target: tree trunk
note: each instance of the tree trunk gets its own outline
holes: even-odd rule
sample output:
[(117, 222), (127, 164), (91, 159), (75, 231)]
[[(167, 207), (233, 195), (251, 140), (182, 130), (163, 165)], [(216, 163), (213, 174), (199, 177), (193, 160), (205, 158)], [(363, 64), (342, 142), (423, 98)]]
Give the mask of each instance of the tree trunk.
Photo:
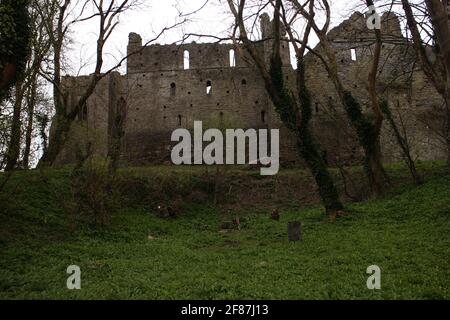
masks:
[(328, 216), (339, 216), (339, 212), (343, 210), (343, 206), (340, 200), (339, 195), (332, 178), (323, 158), (319, 152), (318, 149), (311, 140), (312, 136), (306, 137), (307, 134), (303, 133), (304, 134), (299, 134), (298, 143), (300, 154), (307, 164), (310, 170), (313, 175), (319, 190), (319, 194)]
[(43, 155), (40, 161), (39, 166), (43, 166), (48, 167), (53, 165), (56, 160), (59, 153), (67, 138), (68, 132), (70, 131), (71, 121), (69, 121), (65, 115), (57, 115), (54, 119), (55, 123), (51, 124), (55, 129), (50, 131), (49, 141), (48, 146)]
[(27, 97), (27, 112), (28, 120), (27, 124), (25, 142), (25, 146), (23, 160), (23, 165), (24, 169), (29, 169), (30, 154), (31, 150), (32, 136), (34, 122), (34, 113), (36, 101), (37, 87), (37, 73), (33, 73), (31, 80), (31, 86), (29, 90), (29, 93)]
[[(414, 184), (419, 185), (423, 184), (424, 181), (420, 174), (417, 171), (415, 163), (411, 155), (410, 145), (409, 144), (406, 131), (402, 120), (400, 110), (399, 113), (399, 121), (403, 128), (404, 135), (402, 135), (393, 117), (392, 113), (386, 100), (383, 100), (381, 103), (383, 113), (385, 114), (386, 118), (392, 129), (395, 137), (398, 144), (402, 150), (404, 160), (408, 167), (412, 177)], [(400, 109), (400, 103), (401, 102), (397, 101), (397, 108)]]
[(16, 68), (15, 64), (7, 63), (6, 64), (3, 69), (0, 69), (0, 102), (1, 102), (5, 99), (10, 87), (11, 87), (13, 83), (16, 76)]
[[(447, 113), (447, 163), (450, 168), (450, 96), (447, 100), (446, 104), (447, 110), (446, 109)], [(449, 78), (450, 80), (450, 77)]]
[(437, 0), (426, 0), (427, 9), (431, 19), (437, 44), (439, 45), (439, 49), (438, 56), (442, 64), (444, 70), (442, 70), (445, 78), (443, 85), (444, 86), (442, 94), (446, 105), (447, 117), (447, 146), (448, 152), (447, 157), (447, 161), (450, 167), (450, 92), (450, 10), (450, 2)]
[(24, 169), (29, 169), (29, 167), (31, 148), (32, 138), (33, 124), (34, 106), (29, 105), (27, 110), (28, 116), (28, 120), (27, 124), (25, 142), (25, 146), (23, 160), (23, 165)]
[(8, 171), (15, 169), (17, 164), (20, 153), (21, 123), (21, 115), (23, 92), (22, 83), (21, 81), (16, 83), (16, 89), (12, 123), (10, 141), (8, 146), (7, 157), (7, 161), (5, 170)]
[(319, 189), (319, 193), (328, 215), (334, 217), (338, 216), (339, 212), (343, 210), (343, 206), (340, 200), (338, 192), (319, 147), (309, 129), (309, 124), (312, 112), (311, 105), (311, 101), (308, 88), (306, 86), (304, 63), (299, 60), (297, 71), (297, 83), (299, 94), (299, 99), (301, 115), (295, 117), (300, 123), (297, 124), (297, 135), (300, 154), (307, 164), (315, 179), (317, 185)]
[(383, 192), (383, 189), (387, 180), (387, 176), (382, 163), (381, 158), (382, 158), (379, 137), (370, 142), (370, 148), (365, 147), (366, 151), (366, 169), (368, 174), (369, 182), (373, 196), (376, 197), (380, 196)]
[(120, 98), (116, 106), (113, 117), (113, 121), (110, 136), (110, 143), (108, 152), (108, 156), (110, 159), (110, 170), (113, 174), (116, 170), (119, 162), (121, 151), (122, 142), (124, 134), (124, 127), (126, 116), (126, 101), (122, 98)]
[[(450, 168), (450, 67), (449, 65), (446, 69), (447, 85), (446, 90), (446, 94), (445, 103), (447, 119), (446, 128), (447, 154), (447, 163)], [(450, 1), (449, 3), (449, 9), (450, 7)], [(449, 23), (450, 25), (450, 20)]]

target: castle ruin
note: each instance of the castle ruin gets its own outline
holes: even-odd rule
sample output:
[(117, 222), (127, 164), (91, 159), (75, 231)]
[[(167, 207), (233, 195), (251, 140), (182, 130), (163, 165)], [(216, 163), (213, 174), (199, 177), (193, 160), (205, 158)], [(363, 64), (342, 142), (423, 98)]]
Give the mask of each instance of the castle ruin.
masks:
[[(115, 72), (102, 79), (71, 129), (70, 139), (58, 159), (58, 163), (70, 163), (75, 161), (75, 149), (90, 141), (96, 155), (106, 156), (111, 145), (111, 134), (116, 114), (121, 111), (125, 116), (124, 135), (121, 148), (121, 160), (128, 165), (142, 165), (170, 162), (171, 132), (179, 127), (192, 128), (195, 120), (200, 120), (207, 124), (226, 123), (231, 128), (280, 128), (281, 163), (300, 162), (294, 137), (282, 124), (266, 92), (264, 83), (254, 65), (243, 49), (232, 44), (200, 43), (142, 46), (142, 39), (138, 34), (130, 33), (127, 51), (131, 53), (139, 51), (127, 59), (127, 71), (125, 75)], [(444, 119), (440, 112), (442, 100), (415, 63), (414, 52), (402, 34), (397, 16), (385, 13), (382, 20), (383, 46), (379, 75), (378, 89), (388, 100), (390, 105), (410, 143), (415, 158), (425, 160), (446, 159), (445, 142), (435, 132), (440, 130)], [(315, 55), (308, 53), (305, 62), (307, 73), (307, 84), (312, 94), (314, 115), (311, 125), (330, 165), (338, 163), (349, 165), (362, 162), (362, 151), (355, 134), (349, 125), (334, 88), (322, 64)], [(365, 17), (361, 13), (356, 13), (331, 31), (329, 35), (337, 54), (340, 74), (346, 86), (362, 103), (368, 111), (371, 105), (366, 87), (374, 40), (373, 32), (367, 30)], [(385, 120), (381, 141), (385, 162), (400, 161), (401, 153), (389, 126)], [(74, 105), (89, 80), (89, 76), (76, 77), (65, 77), (64, 82), (70, 105)], [(281, 48), (285, 80), (295, 88), (295, 71), (292, 66), (289, 46), (286, 41)], [(260, 19), (262, 40), (270, 38), (272, 25), (268, 14), (263, 14)], [(257, 43), (261, 54), (269, 61), (273, 44), (268, 40)], [(320, 52), (320, 44), (314, 49)]]

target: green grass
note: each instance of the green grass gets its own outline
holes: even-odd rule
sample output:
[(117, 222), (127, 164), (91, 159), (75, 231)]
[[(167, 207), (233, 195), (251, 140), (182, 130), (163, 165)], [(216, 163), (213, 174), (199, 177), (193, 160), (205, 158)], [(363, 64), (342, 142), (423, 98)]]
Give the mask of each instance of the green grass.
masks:
[[(5, 194), (0, 197), (0, 298), (7, 299), (287, 299), (450, 299), (450, 173), (441, 165), (427, 166), (429, 174), (425, 185), (417, 187), (404, 183), (389, 191), (383, 199), (348, 205), (349, 215), (333, 223), (325, 222), (321, 208), (285, 208), (279, 222), (270, 220), (265, 208), (245, 207), (239, 208), (239, 214), (246, 217), (241, 229), (226, 233), (218, 232), (221, 219), (220, 210), (207, 204), (186, 203), (184, 215), (174, 220), (161, 219), (144, 206), (123, 207), (114, 216), (110, 226), (103, 231), (83, 226), (74, 234), (68, 232), (68, 220), (58, 199), (67, 193), (68, 170), (46, 172), (52, 183), (47, 182), (39, 172), (20, 172), (14, 175)], [(71, 291), (66, 288), (66, 268), (70, 265), (81, 266), (82, 289)], [(294, 243), (287, 242), (287, 222), (300, 219), (304, 225), (302, 242)], [(375, 264), (381, 267), (381, 290), (368, 290), (366, 268)], [(403, 167), (394, 165), (389, 171), (394, 176), (407, 176)], [(296, 170), (289, 170), (281, 174), (295, 176)], [(140, 174), (137, 168), (133, 174)], [(149, 234), (156, 239), (149, 240)]]

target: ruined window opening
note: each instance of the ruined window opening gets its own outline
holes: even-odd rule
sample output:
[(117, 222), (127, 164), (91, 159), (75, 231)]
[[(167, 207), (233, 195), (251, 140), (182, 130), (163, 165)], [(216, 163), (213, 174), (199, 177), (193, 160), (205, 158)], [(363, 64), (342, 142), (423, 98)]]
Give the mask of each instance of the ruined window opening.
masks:
[(181, 126), (182, 124), (182, 116), (180, 115), (178, 115), (178, 126)]
[(170, 90), (171, 96), (175, 96), (176, 92), (176, 85), (175, 83), (171, 83), (170, 88)]
[(190, 54), (188, 50), (185, 50), (184, 53), (184, 70), (186, 70), (190, 69)]
[(316, 102), (315, 105), (315, 109), (316, 113), (319, 113), (319, 103)]
[(230, 63), (230, 67), (235, 67), (236, 65), (236, 60), (235, 51), (234, 49), (230, 49), (229, 54)]
[(262, 123), (265, 123), (266, 121), (266, 113), (263, 109), (263, 111), (261, 111), (261, 119)]
[(246, 79), (242, 79), (241, 83), (242, 85), (246, 85), (247, 83)]
[(212, 83), (209, 79), (206, 84), (206, 91), (207, 95), (211, 95), (212, 91)]
[(357, 61), (356, 49), (351, 49), (351, 57), (352, 61)]

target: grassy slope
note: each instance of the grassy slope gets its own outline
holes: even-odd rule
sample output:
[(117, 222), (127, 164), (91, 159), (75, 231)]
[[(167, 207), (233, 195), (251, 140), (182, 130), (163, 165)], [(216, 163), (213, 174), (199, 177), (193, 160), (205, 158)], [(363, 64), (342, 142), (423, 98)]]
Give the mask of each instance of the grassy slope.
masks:
[[(110, 227), (103, 231), (84, 229), (72, 235), (67, 232), (67, 220), (57, 200), (67, 181), (67, 172), (52, 172), (52, 189), (45, 183), (37, 172), (18, 173), (9, 184), (10, 196), (1, 198), (0, 225), (0, 298), (165, 299), (342, 299), (346, 298), (393, 299), (423, 299), (450, 298), (450, 175), (439, 168), (439, 174), (427, 179), (427, 183), (419, 188), (410, 186), (398, 187), (382, 200), (349, 205), (352, 215), (331, 224), (323, 221), (323, 214), (319, 208), (284, 210), (280, 223), (270, 220), (266, 216), (250, 211), (242, 229), (227, 233), (219, 233), (220, 218), (217, 210), (206, 205), (187, 205), (185, 214), (176, 220), (165, 220), (158, 218), (142, 207), (123, 209), (114, 218)], [(82, 290), (70, 291), (66, 289), (66, 267), (72, 264), (80, 265), (82, 272)], [(289, 243), (286, 238), (286, 223), (295, 218), (304, 222), (304, 240), (300, 243)], [(373, 264), (380, 266), (382, 271), (382, 290), (371, 291), (366, 288), (366, 268)], [(148, 240), (149, 234), (157, 239)]]

